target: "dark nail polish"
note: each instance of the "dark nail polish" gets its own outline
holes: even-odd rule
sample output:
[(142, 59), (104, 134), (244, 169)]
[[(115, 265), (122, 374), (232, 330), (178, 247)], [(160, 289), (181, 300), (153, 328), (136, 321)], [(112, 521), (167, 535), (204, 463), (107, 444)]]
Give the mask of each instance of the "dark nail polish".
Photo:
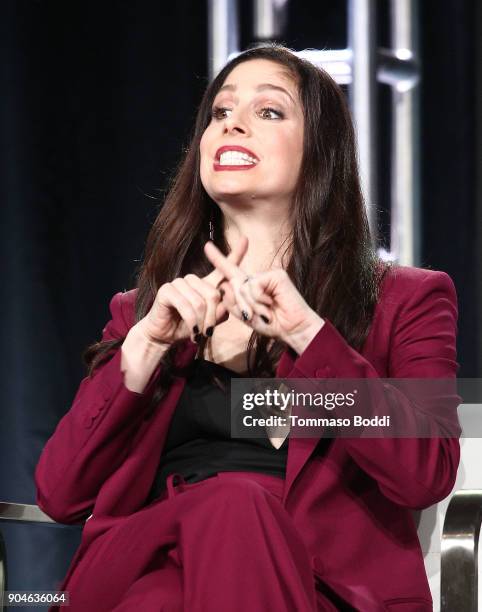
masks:
[(193, 332), (196, 334), (200, 333), (199, 332), (199, 329), (197, 325), (196, 324), (193, 328)]
[(206, 331), (207, 336), (211, 337), (213, 335), (213, 331), (214, 327), (212, 326), (211, 326), (207, 328)]
[(270, 322), (268, 318), (264, 315), (260, 315), (262, 320), (267, 324), (271, 323)]
[(241, 314), (242, 314), (242, 317), (244, 321), (247, 321), (249, 319), (249, 315), (248, 314), (244, 309)]
[(203, 336), (201, 335), (203, 334), (197, 333), (196, 334), (194, 338), (195, 342), (198, 343), (200, 342)]

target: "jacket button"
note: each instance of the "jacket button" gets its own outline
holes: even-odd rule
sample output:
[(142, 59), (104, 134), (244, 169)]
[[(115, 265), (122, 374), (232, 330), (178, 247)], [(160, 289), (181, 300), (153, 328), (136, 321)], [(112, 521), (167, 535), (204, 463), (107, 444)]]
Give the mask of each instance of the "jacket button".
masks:
[(96, 417), (105, 406), (105, 402), (101, 401), (97, 401), (92, 407), (90, 411), (90, 415), (94, 417)]
[(86, 428), (91, 428), (93, 423), (94, 417), (93, 417), (90, 415), (86, 415), (83, 420), (83, 423)]
[(104, 386), (101, 389), (101, 395), (104, 401), (106, 402), (111, 398), (112, 392), (111, 390)]

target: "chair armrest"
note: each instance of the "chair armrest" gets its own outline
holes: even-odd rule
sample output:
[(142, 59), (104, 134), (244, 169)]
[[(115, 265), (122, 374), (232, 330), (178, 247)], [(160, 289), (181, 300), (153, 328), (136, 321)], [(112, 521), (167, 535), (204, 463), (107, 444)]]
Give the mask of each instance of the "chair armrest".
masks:
[[(0, 502), (0, 522), (19, 523), (41, 524), (59, 528), (78, 528), (78, 525), (70, 525), (59, 523), (55, 521), (41, 510), (37, 505), (4, 502)], [(5, 591), (7, 588), (8, 579), (7, 564), (7, 558), (5, 544), (0, 529), (0, 610), (5, 610), (2, 606)]]
[(482, 490), (460, 490), (453, 495), (446, 512), (442, 535), (441, 576), (441, 612), (476, 612), (478, 604), (478, 543), (482, 519)]
[(13, 503), (4, 502), (0, 502), (0, 521), (36, 523), (45, 523), (59, 525), (59, 524), (43, 512), (37, 505)]

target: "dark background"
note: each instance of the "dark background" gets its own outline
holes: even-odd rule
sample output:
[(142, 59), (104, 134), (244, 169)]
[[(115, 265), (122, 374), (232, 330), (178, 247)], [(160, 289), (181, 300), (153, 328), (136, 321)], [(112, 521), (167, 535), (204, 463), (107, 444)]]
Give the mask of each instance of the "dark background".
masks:
[[(147, 232), (162, 201), (162, 193), (187, 144), (196, 109), (207, 80), (207, 49), (206, 2), (198, 0), (120, 2), (4, 0), (0, 8), (0, 72), (1, 318), (0, 500), (35, 504), (33, 472), (42, 447), (69, 406), (84, 372), (79, 354), (87, 344), (98, 338), (109, 316), (108, 303), (114, 292), (131, 288)], [(480, 169), (480, 139), (477, 135), (476, 114), (481, 112), (479, 31), (476, 0), (425, 0), (419, 4), (422, 60), (422, 176), (423, 266), (448, 272), (456, 283), (459, 299), (459, 376), (479, 377), (481, 366), (481, 216)], [(9, 553), (10, 589), (54, 589), (63, 576), (80, 537), (80, 529), (15, 526), (2, 527)], [(295, 49), (346, 47), (346, 3), (338, 1), (297, 1), (290, 3), (288, 26), (280, 41)], [(251, 42), (251, 3), (242, 0), (242, 47)], [(386, 35), (386, 3), (380, 0), (380, 43)], [(381, 143), (387, 143), (382, 111)]]

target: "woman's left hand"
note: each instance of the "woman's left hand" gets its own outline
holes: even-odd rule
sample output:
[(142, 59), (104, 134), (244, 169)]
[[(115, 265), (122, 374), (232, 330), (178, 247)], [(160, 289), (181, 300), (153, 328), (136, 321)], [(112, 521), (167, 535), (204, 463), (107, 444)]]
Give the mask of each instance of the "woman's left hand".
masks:
[[(258, 333), (284, 341), (300, 355), (324, 324), (324, 320), (309, 306), (296, 288), (284, 268), (274, 268), (250, 276), (240, 267), (228, 260), (212, 242), (208, 241), (203, 248), (208, 259), (225, 277), (217, 286), (224, 292), (223, 301), (229, 312), (244, 322)], [(240, 240), (248, 240), (243, 235)]]

